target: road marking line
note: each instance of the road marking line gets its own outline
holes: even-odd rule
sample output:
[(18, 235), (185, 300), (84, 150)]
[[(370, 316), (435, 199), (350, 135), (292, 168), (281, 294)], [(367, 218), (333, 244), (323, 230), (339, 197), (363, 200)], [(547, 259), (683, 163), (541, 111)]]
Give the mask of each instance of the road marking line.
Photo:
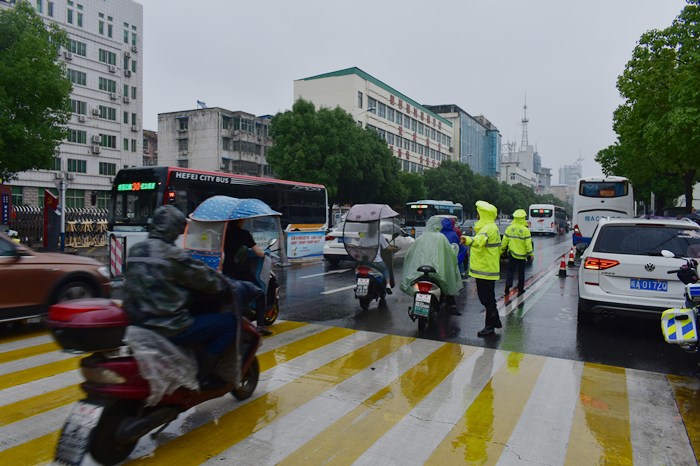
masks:
[(553, 270), (550, 277), (546, 277), (540, 281), (536, 287), (528, 290), (524, 295), (520, 297), (515, 302), (509, 303), (498, 315), (504, 316), (510, 314), (518, 318), (522, 318), (547, 292), (552, 285), (558, 281), (558, 277), (554, 277), (555, 273)]
[(510, 353), (505, 362), (478, 396), (452, 430), (443, 440), (427, 461), (425, 465), (466, 464), (491, 465), (496, 464), (518, 422), (546, 361), (546, 357), (514, 353)]
[(353, 334), (357, 332), (356, 330), (341, 328), (329, 328), (329, 329), (302, 339), (284, 346), (259, 355), (258, 356), (261, 371), (267, 370), (322, 347)]
[(24, 334), (0, 338), (0, 344), (4, 344), (37, 337), (46, 335), (50, 335), (50, 332), (42, 328), (41, 330), (35, 330)]
[(348, 286), (332, 290), (325, 291), (320, 293), (322, 295), (324, 295), (331, 294), (343, 291), (355, 288), (356, 285), (354, 284), (349, 286)]
[(0, 364), (21, 359), (51, 352), (61, 350), (61, 346), (54, 342), (47, 343), (29, 347), (0, 353)]
[(632, 466), (633, 462), (630, 428), (629, 407), (625, 369), (623, 368), (590, 363), (585, 363), (582, 376), (580, 392), (573, 421), (565, 465), (615, 464)]
[(675, 396), (686, 431), (694, 452), (696, 461), (700, 464), (700, 403), (697, 392), (697, 379), (670, 375), (667, 377)]
[(18, 341), (6, 343), (0, 343), (0, 355), (6, 353), (10, 351), (27, 348), (47, 343), (50, 343), (55, 341), (52, 335), (43, 335), (41, 336), (24, 339)]
[(280, 418), (284, 416), (386, 356), (415, 340), (411, 338), (387, 335), (348, 354), (253, 400), (219, 417), (216, 422), (211, 422), (180, 436), (157, 448), (153, 453), (130, 462), (132, 466), (145, 464), (168, 465), (176, 464), (179, 466), (198, 465), (215, 456)]
[(26, 465), (43, 465), (51, 463), (54, 458), (55, 450), (61, 431), (59, 430), (30, 441), (0, 452), (0, 464), (13, 465), (25, 464)]
[(337, 274), (346, 272), (355, 269), (349, 268), (351, 269), (336, 270), (323, 273), (315, 274), (306, 276), (298, 277), (301, 279), (311, 278), (321, 276), (332, 274)]
[(42, 413), (74, 402), (83, 398), (87, 395), (80, 388), (80, 384), (67, 387), (4, 406), (0, 412), (0, 427), (34, 416)]
[(0, 376), (0, 390), (19, 385), (43, 378), (49, 377), (64, 372), (78, 369), (81, 356), (54, 362), (34, 367)]
[(339, 420), (281, 461), (278, 465), (305, 464), (326, 464), (331, 462), (335, 465), (350, 465), (406, 415), (454, 370), (462, 361), (470, 356), (476, 349), (447, 343), (428, 356), (385, 387), (377, 392)]

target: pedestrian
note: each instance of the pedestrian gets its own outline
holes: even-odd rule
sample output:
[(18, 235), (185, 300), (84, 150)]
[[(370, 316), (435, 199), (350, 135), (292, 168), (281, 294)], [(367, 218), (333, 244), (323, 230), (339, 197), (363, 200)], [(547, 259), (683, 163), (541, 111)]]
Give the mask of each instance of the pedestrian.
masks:
[(495, 223), (497, 208), (486, 201), (477, 201), (476, 205), (478, 216), (478, 220), (474, 226), (475, 230), (475, 236), (462, 236), (462, 242), (467, 246), (471, 246), (469, 275), (475, 278), (479, 300), (486, 309), (485, 327), (477, 335), (481, 337), (494, 333), (495, 329), (502, 327), (496, 306), (495, 291), (495, 283), (500, 274), (500, 253), (501, 239), (498, 227)]
[(508, 254), (509, 263), (507, 271), (506, 280), (505, 295), (508, 295), (513, 284), (515, 271), (517, 268), (518, 274), (518, 297), (524, 293), (524, 278), (526, 261), (532, 261), (533, 255), (533, 249), (530, 231), (526, 222), (526, 212), (522, 209), (517, 209), (513, 214), (513, 220), (507, 228), (505, 232), (500, 250), (502, 255), (504, 253)]
[[(442, 218), (441, 223), (442, 228), (440, 231), (448, 240), (452, 244), (456, 244), (460, 248), (467, 248), (460, 244), (460, 238), (454, 230), (454, 220), (449, 218)], [(451, 315), (462, 315), (456, 308), (455, 296), (446, 295), (446, 301)], [(459, 254), (457, 254), (457, 263), (459, 266)]]
[(458, 260), (458, 266), (460, 273), (461, 278), (464, 279), (466, 278), (466, 273), (464, 267), (464, 261), (466, 257), (466, 253), (467, 249), (461, 242), (462, 234), (461, 230), (457, 224), (455, 219), (452, 219), (453, 229), (457, 235), (459, 240), (458, 245), (459, 243)]

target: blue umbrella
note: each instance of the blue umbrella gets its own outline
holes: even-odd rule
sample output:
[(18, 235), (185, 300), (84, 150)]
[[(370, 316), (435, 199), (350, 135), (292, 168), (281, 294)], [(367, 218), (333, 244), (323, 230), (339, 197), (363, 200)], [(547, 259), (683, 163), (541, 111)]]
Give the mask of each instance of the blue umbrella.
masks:
[(191, 219), (204, 222), (223, 221), (243, 219), (266, 216), (280, 216), (281, 213), (274, 211), (265, 203), (257, 199), (241, 199), (225, 196), (218, 195), (210, 198), (201, 203), (190, 215)]

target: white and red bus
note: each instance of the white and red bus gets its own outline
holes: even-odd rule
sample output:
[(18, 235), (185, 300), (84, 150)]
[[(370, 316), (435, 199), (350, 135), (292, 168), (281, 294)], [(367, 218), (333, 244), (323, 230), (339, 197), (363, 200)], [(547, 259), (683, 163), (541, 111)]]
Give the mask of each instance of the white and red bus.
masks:
[(634, 202), (632, 186), (627, 178), (615, 176), (607, 177), (590, 177), (579, 179), (574, 195), (572, 224), (574, 225), (573, 244), (584, 243), (588, 244), (601, 218), (634, 218)]
[(528, 224), (531, 234), (547, 234), (556, 235), (563, 231), (567, 231), (567, 225), (566, 212), (564, 208), (553, 204), (534, 204), (529, 206), (529, 220)]

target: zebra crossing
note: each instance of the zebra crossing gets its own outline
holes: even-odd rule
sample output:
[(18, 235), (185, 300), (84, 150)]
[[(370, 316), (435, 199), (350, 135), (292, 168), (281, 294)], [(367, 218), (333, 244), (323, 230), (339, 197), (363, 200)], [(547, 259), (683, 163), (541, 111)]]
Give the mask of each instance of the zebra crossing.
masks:
[[(258, 356), (262, 372), (255, 394), (242, 403), (229, 396), (209, 401), (183, 414), (155, 437), (143, 437), (125, 465), (291, 465), (336, 464), (359, 465), (425, 465), (462, 464), (495, 465), (696, 464), (700, 435), (700, 384), (694, 379), (589, 363), (406, 337), (285, 321), (273, 325), (274, 335), (266, 337)], [(85, 397), (80, 390), (79, 356), (61, 352), (48, 333), (41, 331), (0, 340), (0, 465), (50, 465), (60, 432), (74, 402)], [(95, 464), (89, 457), (82, 464)]]

